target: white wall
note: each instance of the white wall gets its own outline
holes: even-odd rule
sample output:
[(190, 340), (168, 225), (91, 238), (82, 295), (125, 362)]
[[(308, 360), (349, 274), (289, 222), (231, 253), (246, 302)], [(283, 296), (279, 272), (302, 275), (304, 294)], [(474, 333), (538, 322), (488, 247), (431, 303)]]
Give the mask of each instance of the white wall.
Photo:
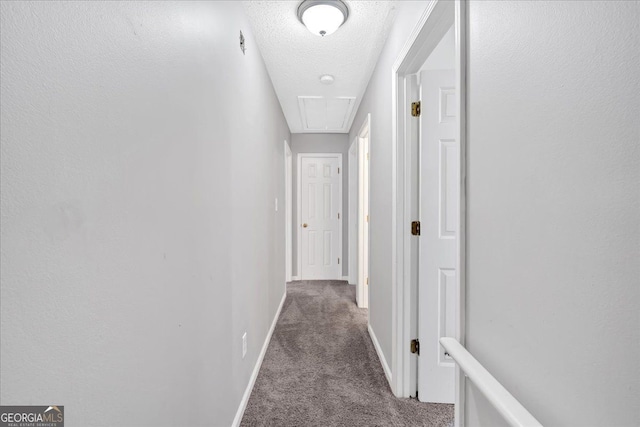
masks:
[(454, 26), (450, 26), (452, 27), (447, 31), (438, 44), (429, 55), (425, 62), (419, 71), (432, 70), (439, 70), (455, 68), (455, 37)]
[(293, 275), (297, 276), (299, 273), (297, 269), (297, 244), (298, 232), (300, 225), (297, 221), (297, 155), (300, 153), (342, 153), (342, 169), (341, 173), (343, 182), (343, 193), (342, 222), (343, 228), (342, 233), (343, 237), (342, 258), (342, 273), (344, 277), (348, 275), (348, 204), (348, 160), (349, 140), (347, 134), (291, 134), (291, 147), (293, 159), (293, 229)]
[[(627, 426), (640, 424), (640, 230), (639, 121), (640, 6), (638, 2), (589, 1), (543, 2), (493, 2), (475, 1), (470, 4), (469, 149), (467, 347), (545, 426)], [(494, 413), (472, 387), (469, 396), (468, 425), (499, 425)]]
[(426, 1), (397, 1), (397, 12), (394, 24), (383, 49), (353, 123), (348, 140), (353, 141), (366, 118), (367, 113), (371, 113), (370, 146), (370, 274), (370, 296), (369, 305), (371, 326), (378, 340), (385, 358), (390, 365), (392, 361), (392, 322), (391, 233), (392, 201), (391, 172), (392, 168), (391, 95), (391, 72), (392, 66), (414, 27), (428, 4)]
[[(639, 33), (640, 10), (638, 2), (510, 2), (472, 1), (470, 6), (469, 147), (467, 344), (472, 353), (546, 425), (623, 426), (640, 424), (640, 309), (640, 178)], [(395, 23), (353, 124), (352, 139), (367, 113), (372, 112), (371, 287), (371, 322), (386, 358), (391, 362), (391, 65), (427, 3), (401, 2)], [(471, 385), (468, 391), (467, 422), (470, 426), (504, 424), (491, 407)]]
[[(284, 291), (284, 209), (274, 212), (274, 197), (284, 200), (283, 140), (291, 136), (239, 2), (1, 2), (1, 256), (0, 399), (3, 404), (65, 404), (69, 425), (230, 425)], [(237, 44), (240, 29), (247, 36), (248, 52), (244, 57)], [(248, 331), (249, 353), (241, 359), (241, 334)]]

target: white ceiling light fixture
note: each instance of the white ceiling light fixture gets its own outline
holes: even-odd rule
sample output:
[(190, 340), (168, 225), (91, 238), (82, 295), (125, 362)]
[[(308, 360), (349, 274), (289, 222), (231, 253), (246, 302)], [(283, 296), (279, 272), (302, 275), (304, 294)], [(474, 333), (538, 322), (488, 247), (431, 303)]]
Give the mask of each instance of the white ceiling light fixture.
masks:
[(320, 78), (319, 77), (321, 83), (328, 85), (333, 83), (335, 79), (334, 80), (334, 76), (327, 74), (323, 75), (321, 75)]
[(347, 20), (349, 13), (347, 6), (342, 0), (305, 0), (299, 5), (297, 14), (300, 21), (314, 34), (323, 37), (331, 34), (337, 30)]

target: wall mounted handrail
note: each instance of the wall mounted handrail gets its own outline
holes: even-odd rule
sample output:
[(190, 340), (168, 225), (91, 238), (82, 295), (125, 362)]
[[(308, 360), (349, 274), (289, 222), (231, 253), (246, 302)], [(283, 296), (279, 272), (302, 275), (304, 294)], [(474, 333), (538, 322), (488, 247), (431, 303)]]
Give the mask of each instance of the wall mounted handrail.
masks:
[(524, 406), (499, 383), (456, 339), (448, 337), (444, 337), (439, 340), (441, 345), (454, 360), (465, 374), (476, 386), (496, 409), (508, 422), (512, 427), (542, 427), (542, 425), (532, 414), (528, 412)]

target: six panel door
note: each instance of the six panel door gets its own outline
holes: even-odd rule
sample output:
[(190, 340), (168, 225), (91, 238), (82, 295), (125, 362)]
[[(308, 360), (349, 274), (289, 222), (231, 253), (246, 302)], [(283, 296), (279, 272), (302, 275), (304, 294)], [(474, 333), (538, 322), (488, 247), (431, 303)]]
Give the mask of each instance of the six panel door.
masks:
[(304, 280), (316, 279), (333, 280), (342, 278), (341, 209), (341, 181), (338, 169), (340, 165), (340, 159), (334, 156), (328, 157), (314, 156), (301, 156), (300, 171), (301, 175), (300, 184), (301, 207), (299, 228), (301, 235), (301, 246), (300, 250), (301, 266), (300, 277)]
[(418, 359), (418, 389), (420, 402), (454, 403), (455, 383), (455, 363), (438, 343), (441, 337), (455, 337), (456, 307), (457, 290), (456, 285), (456, 251), (458, 235), (459, 199), (459, 147), (456, 138), (455, 70), (438, 70), (434, 71), (422, 71), (421, 76), (420, 159), (420, 207), (421, 235), (419, 241), (419, 270), (418, 293), (419, 304), (418, 321), (418, 334), (420, 342), (420, 355)]

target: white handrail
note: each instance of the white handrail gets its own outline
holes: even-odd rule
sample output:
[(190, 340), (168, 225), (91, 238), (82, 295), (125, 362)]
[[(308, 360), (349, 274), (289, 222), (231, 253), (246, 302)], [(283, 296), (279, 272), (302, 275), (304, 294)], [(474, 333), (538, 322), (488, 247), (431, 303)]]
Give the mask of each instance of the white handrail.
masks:
[(442, 346), (455, 361), (466, 375), (484, 395), (497, 410), (509, 423), (512, 427), (542, 427), (541, 423), (532, 416), (520, 402), (503, 387), (456, 339), (448, 337), (444, 337), (439, 340)]

